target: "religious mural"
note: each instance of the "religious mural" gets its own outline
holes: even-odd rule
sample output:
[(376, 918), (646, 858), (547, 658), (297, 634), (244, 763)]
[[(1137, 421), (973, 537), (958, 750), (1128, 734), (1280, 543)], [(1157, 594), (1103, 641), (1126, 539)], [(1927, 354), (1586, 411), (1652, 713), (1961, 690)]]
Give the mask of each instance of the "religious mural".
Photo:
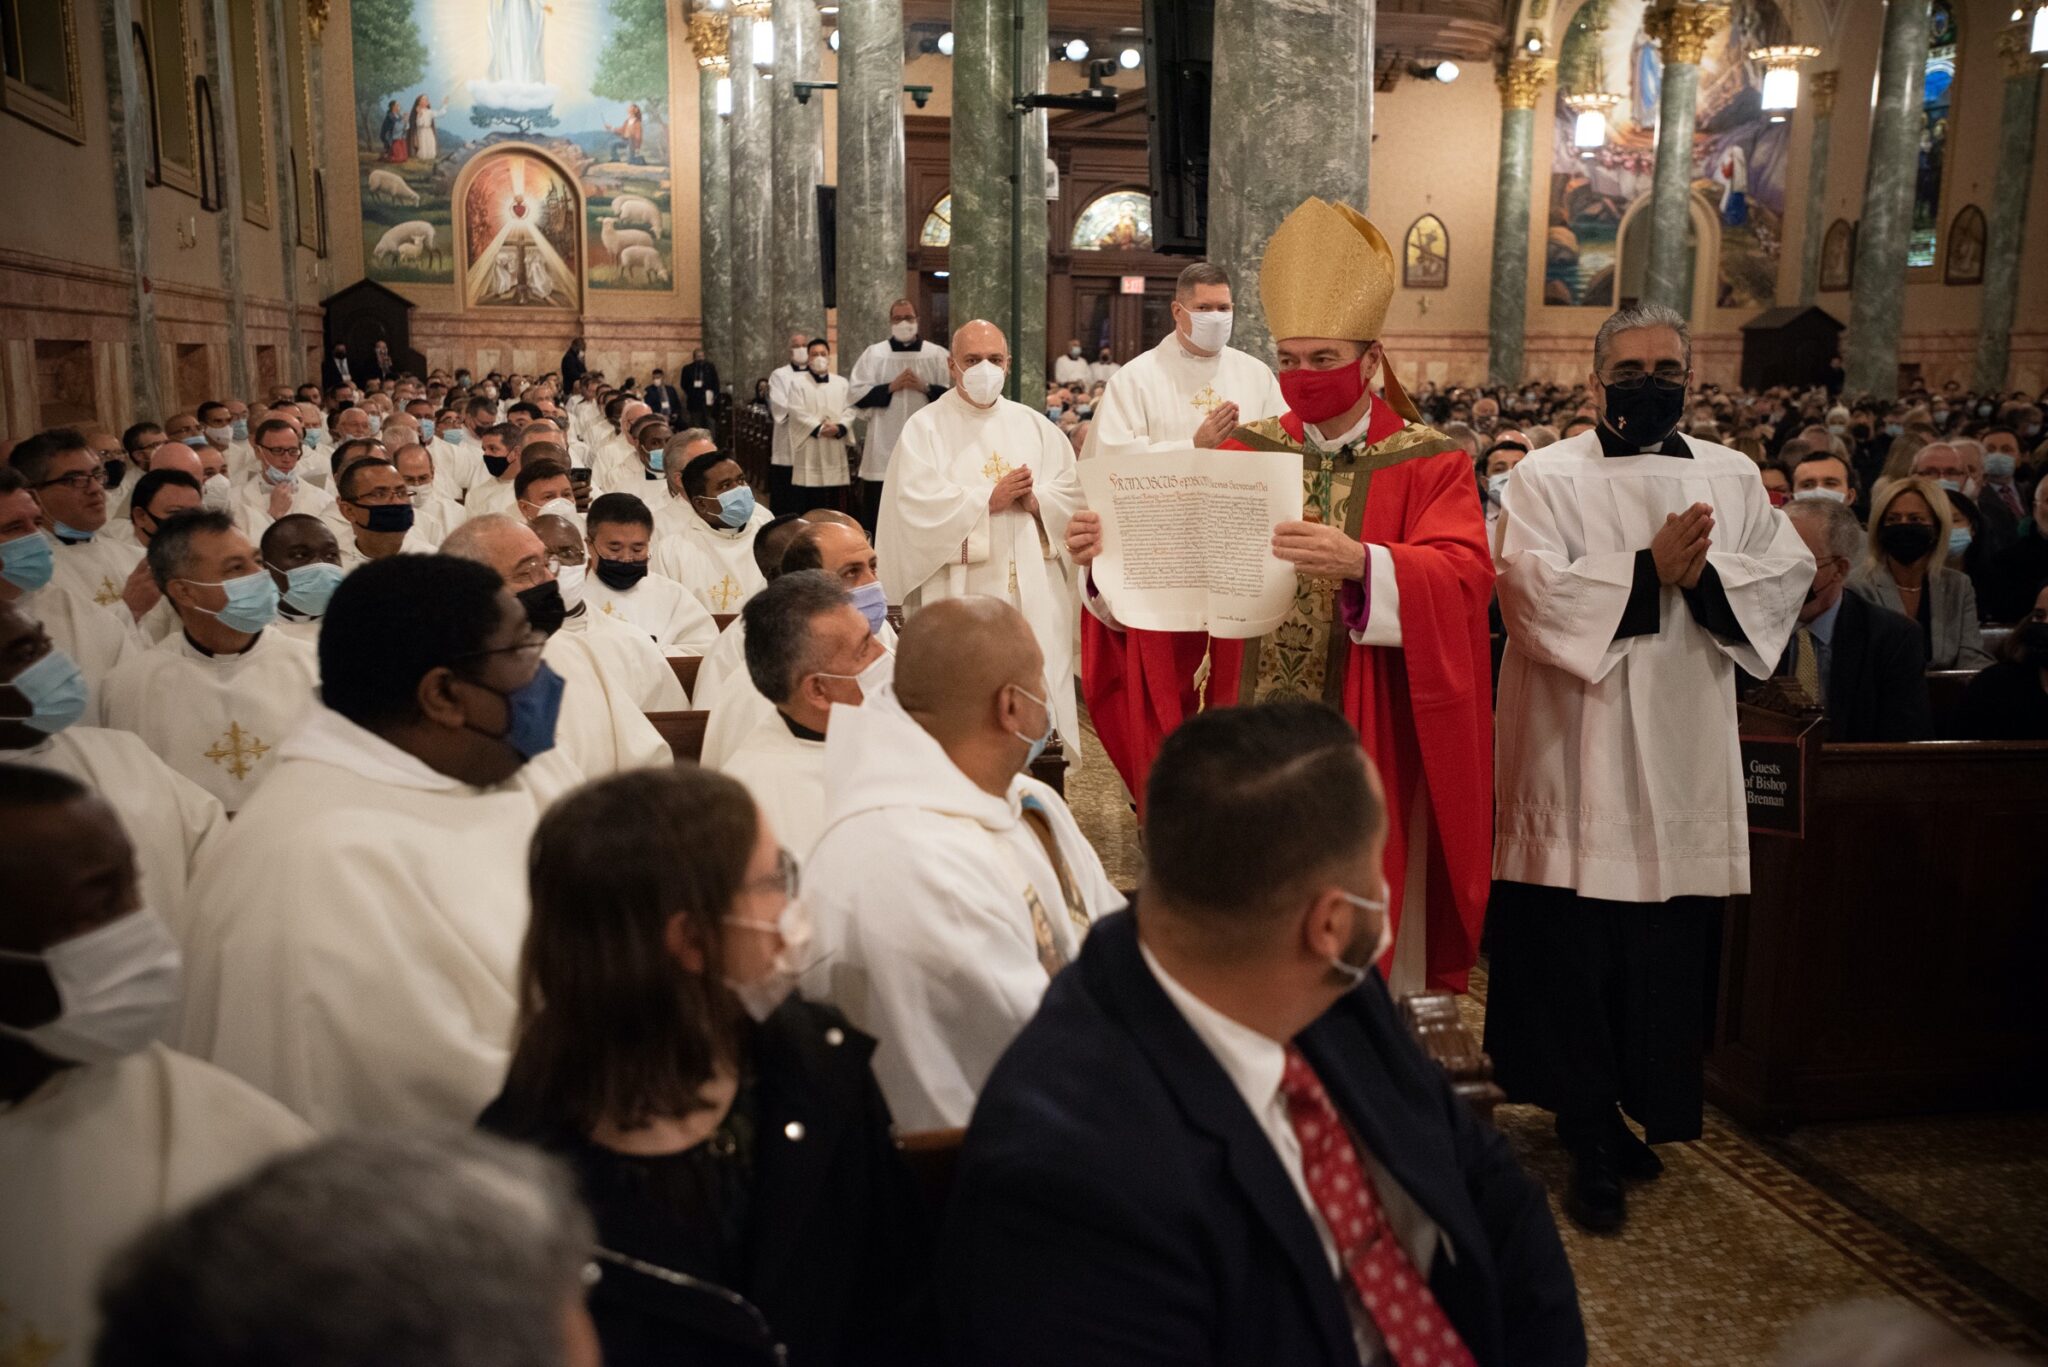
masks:
[(559, 170), (538, 156), (516, 148), (503, 148), (477, 158), (460, 192), (464, 303), (472, 306), (577, 307), (580, 301), (577, 193)]
[[(526, 213), (501, 222), (496, 199), (486, 206), (497, 229), (526, 227), (507, 239), (516, 254), (545, 265), (551, 288), (540, 296), (541, 276), (523, 277), (513, 296), (578, 300), (583, 289), (671, 291), (674, 256), (667, 19), (663, 0), (354, 0), (351, 11), (366, 275), (385, 284), (455, 284), (461, 267), (464, 300), (497, 298), (487, 277), (482, 295), (469, 277), (482, 262), (471, 224), (483, 174), (464, 179), (473, 161), (508, 144), (536, 148), (548, 158), (516, 157), (490, 175), (493, 188), (512, 173), (535, 178), (525, 193)], [(534, 215), (568, 215), (566, 236), (540, 228)], [(460, 182), (466, 203), (453, 201)]]
[[(1619, 227), (1632, 205), (1650, 194), (1663, 68), (1656, 46), (1641, 29), (1646, 0), (1586, 0), (1568, 26), (1560, 51), (1544, 288), (1546, 305), (1615, 307)], [(1773, 304), (1782, 243), (1790, 123), (1771, 123), (1761, 110), (1761, 74), (1745, 55), (1755, 47), (1790, 42), (1791, 30), (1775, 0), (1735, 0), (1731, 17), (1701, 60), (1691, 176), (1693, 191), (1713, 206), (1721, 224), (1714, 299), (1719, 307), (1746, 308)], [(1624, 97), (1612, 114), (1605, 146), (1584, 151), (1573, 145), (1574, 114), (1562, 101), (1567, 93), (1609, 91)]]
[(1104, 194), (1088, 204), (1077, 218), (1071, 240), (1072, 250), (1149, 250), (1152, 245), (1151, 198), (1146, 191), (1122, 190)]
[(1982, 283), (1984, 270), (1987, 224), (1983, 212), (1976, 205), (1966, 205), (1955, 217), (1951, 225), (1948, 242), (1944, 283), (1954, 285), (1973, 285)]
[(1404, 238), (1403, 261), (1403, 287), (1408, 288), (1444, 289), (1448, 282), (1448, 231), (1442, 220), (1433, 214), (1423, 214), (1410, 226)]

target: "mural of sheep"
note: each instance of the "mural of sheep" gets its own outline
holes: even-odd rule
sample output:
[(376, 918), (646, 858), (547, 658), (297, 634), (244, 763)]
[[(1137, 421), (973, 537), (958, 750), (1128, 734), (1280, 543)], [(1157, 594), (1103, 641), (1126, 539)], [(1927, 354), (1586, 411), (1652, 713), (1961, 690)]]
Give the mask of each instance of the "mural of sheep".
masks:
[(436, 242), (435, 225), (422, 220), (409, 220), (393, 227), (383, 234), (372, 252), (372, 258), (380, 263), (418, 265), (425, 259), (438, 263), (442, 253)]
[(656, 238), (660, 236), (662, 228), (662, 216), (658, 207), (650, 200), (640, 196), (626, 195), (613, 199), (611, 206), (612, 214), (622, 228), (628, 225), (644, 225)]
[(380, 168), (369, 171), (367, 181), (368, 193), (374, 198), (386, 201), (415, 206), (421, 203), (420, 195), (396, 172)]
[(670, 283), (670, 276), (662, 261), (660, 254), (650, 245), (636, 244), (625, 246), (619, 255), (619, 265), (622, 279), (629, 281), (637, 279), (642, 282), (666, 285)]
[(602, 243), (615, 262), (623, 264), (622, 252), (633, 247), (645, 247), (651, 251), (655, 240), (649, 233), (634, 229), (620, 228), (617, 216), (600, 219), (600, 232)]

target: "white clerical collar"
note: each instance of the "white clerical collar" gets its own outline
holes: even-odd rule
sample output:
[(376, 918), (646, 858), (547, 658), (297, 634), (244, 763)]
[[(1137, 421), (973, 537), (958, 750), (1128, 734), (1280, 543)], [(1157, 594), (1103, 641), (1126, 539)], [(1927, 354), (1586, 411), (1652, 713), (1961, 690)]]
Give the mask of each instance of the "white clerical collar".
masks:
[(433, 768), (424, 761), (321, 704), (315, 703), (297, 729), (279, 746), (278, 759), (323, 762), (374, 782), (417, 791), (453, 791), (470, 786)]
[(1277, 1094), (1285, 1072), (1285, 1052), (1283, 1044), (1226, 1016), (1175, 980), (1165, 969), (1140, 936), (1139, 946), (1145, 963), (1170, 1000), (1223, 1069), (1253, 1114), (1262, 1116)]

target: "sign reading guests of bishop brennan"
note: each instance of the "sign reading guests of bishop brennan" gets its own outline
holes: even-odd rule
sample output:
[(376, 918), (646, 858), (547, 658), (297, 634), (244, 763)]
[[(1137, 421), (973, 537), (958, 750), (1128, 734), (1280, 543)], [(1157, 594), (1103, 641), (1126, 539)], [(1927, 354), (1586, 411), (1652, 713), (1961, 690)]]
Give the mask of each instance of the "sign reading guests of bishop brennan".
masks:
[[(661, 0), (582, 0), (574, 5), (536, 0), (352, 0), (351, 14), (365, 274), (393, 287), (465, 283), (465, 304), (516, 303), (525, 307), (575, 308), (586, 290), (674, 291), (668, 6)], [(531, 154), (524, 170), (536, 183), (517, 214), (509, 197), (483, 205), (492, 221), (485, 256), (463, 221), (477, 206), (461, 202), (483, 157), (507, 149)], [(545, 195), (558, 178), (562, 200), (548, 207)], [(558, 216), (552, 232), (535, 222), (544, 211)]]

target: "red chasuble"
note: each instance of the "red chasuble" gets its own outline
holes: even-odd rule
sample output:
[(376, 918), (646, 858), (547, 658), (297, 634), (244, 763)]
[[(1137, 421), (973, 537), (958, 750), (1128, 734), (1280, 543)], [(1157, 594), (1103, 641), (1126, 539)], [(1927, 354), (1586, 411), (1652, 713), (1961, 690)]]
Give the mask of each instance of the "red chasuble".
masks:
[[(1289, 697), (1321, 698), (1344, 711), (1379, 769), (1389, 808), (1385, 868), (1398, 938), (1410, 857), (1427, 859), (1428, 985), (1461, 992), (1476, 954), (1491, 875), (1492, 729), (1488, 611), (1494, 572), (1470, 457), (1432, 429), (1406, 421), (1377, 396), (1366, 435), (1340, 452), (1321, 451), (1306, 444), (1302, 422), (1293, 414), (1239, 429), (1229, 448), (1301, 451), (1304, 460), (1305, 505), (1390, 553), (1399, 589), (1402, 647), (1354, 645), (1343, 622), (1337, 585), (1304, 579), (1293, 614), (1261, 641), (1212, 641), (1205, 633), (1116, 632), (1089, 615), (1083, 621), (1084, 692), (1095, 727), (1110, 758), (1142, 806), (1144, 782), (1162, 739), (1202, 705), (1194, 682), (1205, 654), (1210, 662), (1206, 706)], [(1428, 849), (1409, 850), (1409, 814), (1425, 774), (1429, 798)]]

